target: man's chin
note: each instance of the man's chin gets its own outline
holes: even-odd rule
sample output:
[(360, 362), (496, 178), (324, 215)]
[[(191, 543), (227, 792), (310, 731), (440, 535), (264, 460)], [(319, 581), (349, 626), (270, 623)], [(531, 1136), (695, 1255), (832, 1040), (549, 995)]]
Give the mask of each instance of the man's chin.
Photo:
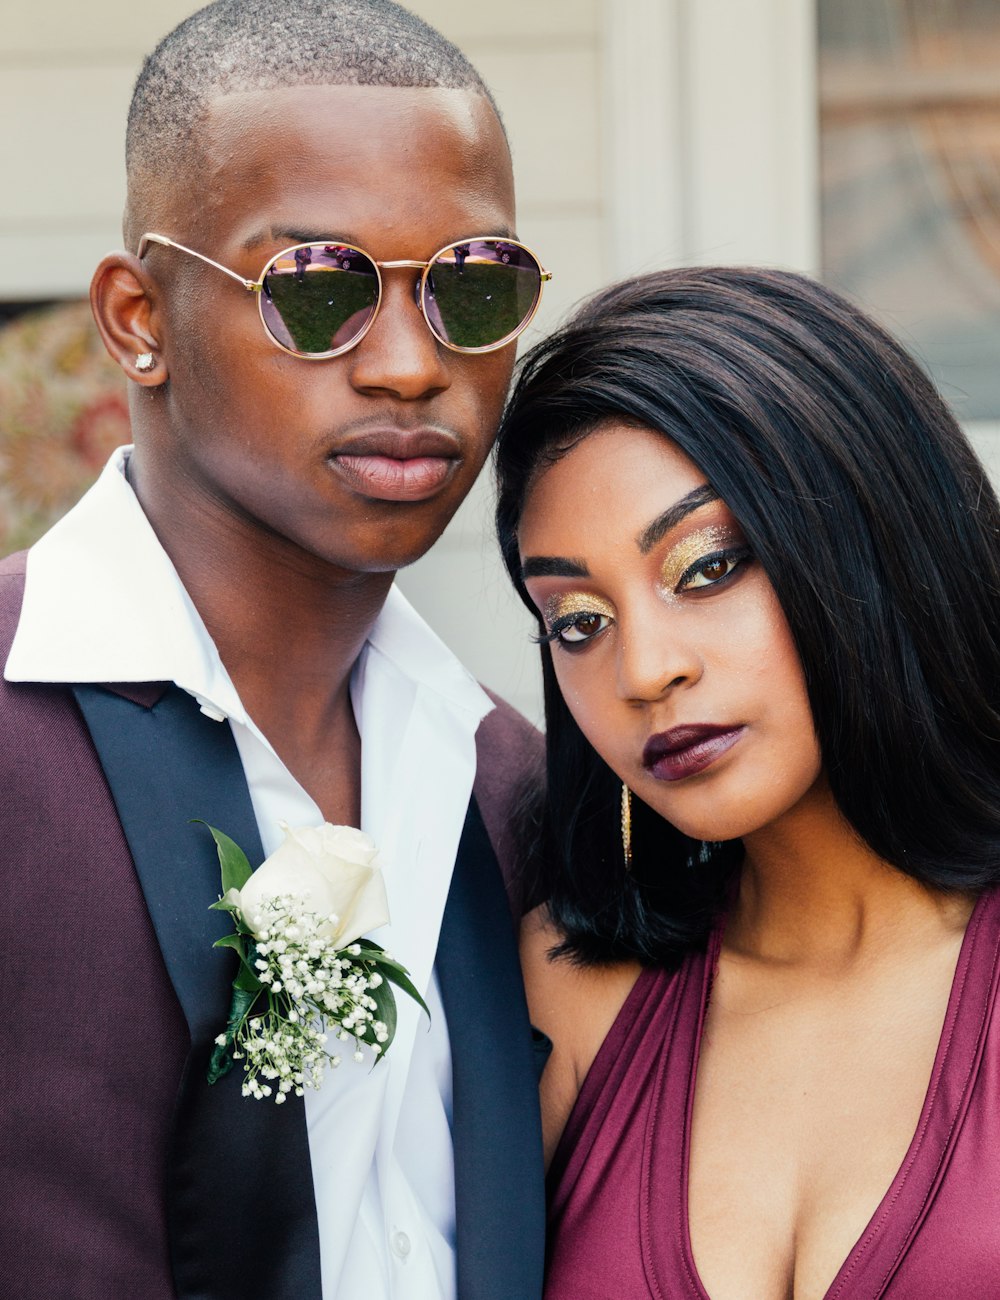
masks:
[(431, 531), (424, 530), (396, 538), (383, 534), (370, 542), (360, 539), (355, 546), (346, 549), (341, 538), (339, 545), (325, 557), (337, 567), (362, 574), (390, 574), (409, 567), (424, 557), (439, 539), (451, 517), (450, 515)]

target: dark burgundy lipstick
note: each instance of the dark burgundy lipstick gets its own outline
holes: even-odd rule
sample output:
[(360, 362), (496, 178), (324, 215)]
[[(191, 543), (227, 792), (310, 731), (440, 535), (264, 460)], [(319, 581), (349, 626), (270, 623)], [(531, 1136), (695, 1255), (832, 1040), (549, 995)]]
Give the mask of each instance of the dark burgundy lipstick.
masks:
[(643, 749), (642, 763), (657, 780), (676, 781), (702, 772), (739, 741), (745, 729), (742, 725), (734, 726), (716, 726), (705, 724), (682, 725), (651, 737)]

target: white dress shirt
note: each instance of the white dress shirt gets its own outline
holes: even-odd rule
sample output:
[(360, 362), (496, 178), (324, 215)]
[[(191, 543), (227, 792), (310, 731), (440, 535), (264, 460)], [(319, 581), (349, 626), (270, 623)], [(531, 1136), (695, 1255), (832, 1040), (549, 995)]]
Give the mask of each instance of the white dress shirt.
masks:
[[(392, 919), (372, 936), (408, 967), (431, 1011), (431, 1024), (411, 999), (398, 994), (398, 1028), (390, 1054), (373, 1070), (345, 1051), (339, 1069), (327, 1073), (321, 1090), (306, 1092), (306, 1112), (320, 1235), (323, 1300), (455, 1300), (455, 1217), (451, 1127), (451, 1064), (448, 1034), (433, 967), (441, 921), (475, 770), (475, 731), (493, 705), (472, 678), (393, 587), (352, 673), (351, 697), (362, 744), (361, 826), (378, 844)], [(266, 855), (283, 839), (279, 821), (297, 827), (321, 824), (322, 813), (248, 716), (211, 638), (124, 476), (128, 447), (115, 452), (93, 489), (29, 551), (23, 611), (4, 673), (10, 682), (174, 682), (194, 697), (208, 716), (232, 727)], [(246, 1105), (274, 1104), (247, 1098)]]

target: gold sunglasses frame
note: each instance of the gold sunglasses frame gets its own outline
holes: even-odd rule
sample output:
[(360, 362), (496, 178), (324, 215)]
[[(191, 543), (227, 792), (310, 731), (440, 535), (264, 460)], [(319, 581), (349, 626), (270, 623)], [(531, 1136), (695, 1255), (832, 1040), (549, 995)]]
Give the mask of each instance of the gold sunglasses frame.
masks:
[[(382, 270), (410, 269), (422, 272), (415, 288), (416, 303), (434, 338), (446, 348), (459, 354), (481, 354), (498, 350), (516, 339), (531, 323), (540, 305), (544, 284), (552, 279), (552, 273), (545, 270), (535, 252), (520, 241), (503, 236), (476, 236), (447, 243), (427, 262), (409, 259), (378, 261), (360, 247), (330, 239), (329, 244), (360, 254), (375, 267), (378, 293), (374, 309), (361, 331), (344, 346), (320, 353), (305, 353), (289, 348), (278, 340), (270, 330), (264, 317), (262, 294), (266, 275), (278, 260), (294, 254), (299, 248), (317, 248), (319, 241), (309, 241), (286, 247), (268, 259), (258, 279), (251, 280), (203, 254), (160, 234), (148, 231), (138, 240), (137, 257), (142, 260), (151, 243), (183, 252), (220, 271), (243, 286), (245, 290), (255, 293), (261, 323), (269, 340), (286, 354), (307, 360), (323, 360), (343, 355), (358, 345), (373, 325), (383, 304)], [(425, 288), (431, 268), (440, 256), (460, 243), (491, 242), (500, 243), (524, 250), (535, 262), (539, 269), (539, 286), (531, 310), (517, 328), (495, 343), (477, 347), (462, 347), (442, 338), (431, 322), (425, 303)]]

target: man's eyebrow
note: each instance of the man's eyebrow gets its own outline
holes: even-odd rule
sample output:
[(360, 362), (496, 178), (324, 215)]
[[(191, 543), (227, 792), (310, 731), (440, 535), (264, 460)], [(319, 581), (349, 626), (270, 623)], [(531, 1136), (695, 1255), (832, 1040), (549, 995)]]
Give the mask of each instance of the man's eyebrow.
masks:
[(559, 557), (538, 556), (525, 558), (521, 567), (521, 577), (525, 580), (536, 577), (564, 577), (589, 578), (590, 574), (586, 564), (581, 561)]
[(691, 491), (651, 522), (635, 540), (640, 553), (647, 554), (657, 542), (691, 513), (706, 504), (719, 499), (719, 494), (708, 484), (704, 484)]
[(254, 231), (244, 242), (243, 246), (248, 252), (260, 246), (277, 242), (289, 247), (300, 244), (322, 244), (327, 243), (333, 246), (343, 243), (357, 246), (356, 241), (349, 232), (339, 231), (332, 233), (330, 231), (318, 232), (299, 228), (276, 227)]
[[(328, 231), (314, 231), (281, 227), (274, 227), (252, 233), (244, 242), (243, 246), (248, 252), (267, 243), (280, 242), (289, 247), (299, 244), (345, 243), (355, 247), (363, 247), (352, 233), (344, 230)], [(517, 241), (517, 235), (504, 223), (498, 228), (488, 232), (492, 237)], [(451, 241), (451, 244), (460, 243), (483, 236), (469, 235)]]

